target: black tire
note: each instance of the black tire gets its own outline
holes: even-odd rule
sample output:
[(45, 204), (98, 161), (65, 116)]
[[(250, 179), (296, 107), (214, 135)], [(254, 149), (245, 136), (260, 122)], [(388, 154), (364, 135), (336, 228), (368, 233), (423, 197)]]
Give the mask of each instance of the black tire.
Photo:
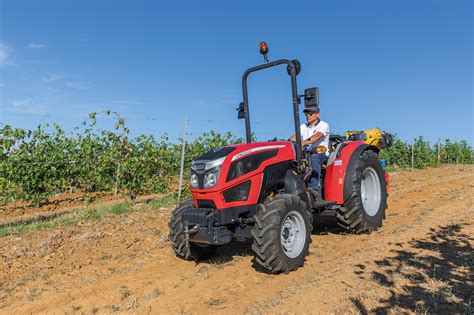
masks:
[(171, 219), (168, 225), (170, 230), (169, 238), (172, 244), (172, 247), (177, 257), (187, 260), (199, 260), (206, 259), (215, 254), (218, 246), (212, 245), (192, 243), (187, 240), (184, 233), (185, 229), (181, 217), (182, 212), (186, 209), (191, 208), (195, 208), (194, 203), (192, 198), (188, 198), (181, 203), (172, 213)]
[[(385, 177), (384, 171), (377, 154), (373, 150), (368, 150), (362, 154), (356, 163), (355, 170), (352, 176), (352, 191), (349, 199), (339, 211), (337, 217), (340, 225), (347, 230), (356, 233), (369, 233), (375, 231), (382, 226), (383, 219), (385, 218), (385, 211), (387, 207), (387, 196)], [(376, 206), (369, 207), (366, 202), (365, 208), (362, 198), (361, 185), (364, 174), (368, 174), (373, 173), (374, 182), (376, 176), (378, 180), (380, 191), (380, 202), (378, 208)]]
[[(281, 194), (274, 197), (267, 198), (263, 203), (259, 205), (259, 211), (254, 217), (255, 225), (251, 232), (254, 239), (252, 246), (255, 255), (254, 262), (261, 266), (273, 274), (282, 273), (287, 273), (297, 269), (304, 264), (305, 258), (308, 254), (309, 245), (311, 241), (311, 236), (312, 226), (310, 222), (310, 213), (307, 209), (306, 203), (298, 196), (286, 194)], [(300, 248), (294, 252), (299, 254), (295, 257), (289, 257), (285, 251), (282, 244), (283, 224), (288, 215), (296, 215), (303, 220), (305, 229), (300, 236), (304, 237), (304, 241), (299, 241)]]

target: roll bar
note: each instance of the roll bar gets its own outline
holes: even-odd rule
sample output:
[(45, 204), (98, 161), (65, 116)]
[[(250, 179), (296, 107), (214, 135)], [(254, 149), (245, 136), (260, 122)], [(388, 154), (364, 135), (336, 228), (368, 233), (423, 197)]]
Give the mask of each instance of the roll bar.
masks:
[(293, 105), (294, 122), (296, 141), (295, 150), (298, 172), (301, 172), (301, 161), (303, 154), (301, 144), (301, 138), (299, 112), (300, 97), (297, 91), (297, 84), (296, 77), (298, 73), (294, 62), (286, 59), (281, 59), (276, 61), (270, 62), (247, 69), (244, 73), (242, 77), (243, 105), (243, 110), (245, 115), (246, 135), (246, 142), (251, 144), (251, 132), (247, 85), (247, 78), (251, 73), (284, 64), (286, 64), (291, 78), (291, 82)]

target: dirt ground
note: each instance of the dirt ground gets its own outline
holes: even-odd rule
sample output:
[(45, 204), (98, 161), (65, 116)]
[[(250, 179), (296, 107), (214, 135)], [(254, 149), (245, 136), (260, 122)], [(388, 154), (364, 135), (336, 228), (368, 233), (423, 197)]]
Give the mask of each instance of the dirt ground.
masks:
[(198, 263), (180, 260), (174, 256), (167, 238), (170, 209), (154, 209), (145, 205), (136, 205), (142, 210), (69, 226), (0, 238), (0, 313), (8, 314), (29, 313), (87, 314), (120, 312), (133, 313), (199, 314), (204, 313), (286, 313), (290, 314), (309, 313), (361, 314), (370, 313), (474, 313), (474, 206), (474, 166), (461, 165), (431, 169), (391, 173), (391, 186), (387, 216), (383, 228), (370, 235), (348, 235), (330, 226), (318, 226), (313, 233), (310, 253), (303, 268), (287, 275), (268, 275), (252, 268), (252, 253), (248, 244), (238, 243), (220, 248), (212, 260)]

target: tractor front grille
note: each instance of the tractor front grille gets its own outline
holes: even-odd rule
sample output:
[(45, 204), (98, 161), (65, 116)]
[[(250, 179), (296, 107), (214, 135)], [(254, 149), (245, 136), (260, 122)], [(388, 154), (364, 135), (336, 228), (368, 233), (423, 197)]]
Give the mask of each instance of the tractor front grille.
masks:
[(204, 163), (200, 163), (198, 164), (194, 164), (194, 167), (197, 169), (195, 170), (202, 171), (205, 169), (206, 164)]
[(210, 208), (214, 209), (216, 208), (215, 203), (211, 200), (197, 200), (198, 208)]

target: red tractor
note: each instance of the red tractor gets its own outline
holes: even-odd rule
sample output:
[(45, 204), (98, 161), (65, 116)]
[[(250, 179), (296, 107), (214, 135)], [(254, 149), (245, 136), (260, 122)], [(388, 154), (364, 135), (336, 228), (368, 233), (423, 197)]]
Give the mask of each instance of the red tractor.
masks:
[[(377, 230), (382, 224), (387, 206), (388, 175), (385, 171), (378, 156), (380, 146), (370, 145), (362, 140), (350, 141), (341, 136), (330, 136), (330, 155), (323, 168), (320, 193), (307, 187), (312, 172), (309, 154), (301, 145), (299, 110), (300, 99), (304, 97), (306, 105), (318, 105), (318, 88), (305, 89), (305, 95), (298, 95), (296, 78), (301, 68), (299, 61), (285, 59), (269, 62), (267, 58), (268, 47), (262, 41), (259, 51), (264, 55), (265, 63), (246, 70), (242, 76), (243, 100), (238, 109), (238, 118), (245, 118), (247, 143), (219, 148), (200, 156), (192, 162), (190, 182), (192, 197), (179, 205), (173, 212), (169, 224), (172, 247), (178, 257), (185, 259), (202, 259), (214, 254), (217, 248), (234, 240), (253, 240), (252, 249), (255, 255), (255, 262), (271, 273), (288, 273), (302, 266), (308, 253), (313, 223), (331, 217), (346, 229), (355, 233), (371, 232)], [(251, 134), (247, 82), (248, 76), (254, 72), (273, 67), (286, 64), (291, 81), (296, 142), (287, 141), (251, 142)]]

